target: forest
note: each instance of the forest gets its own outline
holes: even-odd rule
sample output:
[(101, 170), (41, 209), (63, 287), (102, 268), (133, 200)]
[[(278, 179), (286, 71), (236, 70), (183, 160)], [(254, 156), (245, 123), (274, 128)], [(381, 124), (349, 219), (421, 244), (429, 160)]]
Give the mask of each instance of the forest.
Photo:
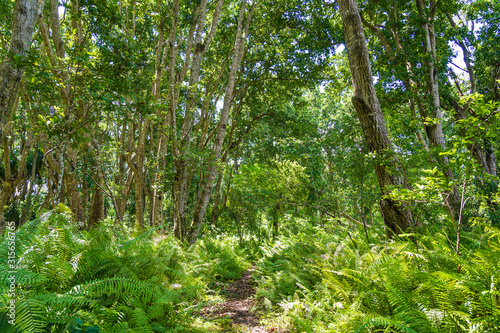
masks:
[(500, 332), (500, 200), (499, 187), (500, 129), (500, 1), (491, 0), (0, 0), (0, 333), (208, 332), (329, 333), (344, 332), (465, 333)]

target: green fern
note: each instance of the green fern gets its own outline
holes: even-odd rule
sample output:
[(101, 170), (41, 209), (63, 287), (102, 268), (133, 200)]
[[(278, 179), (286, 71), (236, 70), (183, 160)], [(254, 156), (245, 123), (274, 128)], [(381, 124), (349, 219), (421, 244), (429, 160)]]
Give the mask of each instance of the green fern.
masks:
[[(500, 231), (491, 228), (481, 235), (477, 229), (463, 235), (463, 244), (459, 256), (450, 244), (446, 229), (435, 231), (431, 234), (412, 235), (408, 240), (387, 241), (376, 235), (371, 237), (372, 244), (368, 244), (362, 233), (351, 233), (351, 237), (339, 237), (335, 235), (328, 235), (316, 230), (316, 235), (300, 235), (277, 239), (275, 244), (262, 246), (264, 256), (259, 263), (256, 273), (259, 283), (259, 294), (283, 305), (293, 304), (292, 310), (288, 310), (287, 314), (297, 331), (326, 332), (444, 332), (495, 332), (499, 330), (499, 316), (500, 302), (498, 289), (500, 272)], [(291, 301), (290, 296), (270, 297), (279, 290), (281, 276), (291, 276), (296, 289), (289, 291), (288, 295), (297, 295), (300, 299)], [(306, 305), (311, 310), (308, 317), (301, 312)], [(482, 237), (486, 240), (481, 242), (474, 241)]]
[[(27, 223), (17, 233), (16, 253), (18, 260), (18, 268), (16, 272), (17, 294), (16, 327), (19, 332), (73, 331), (90, 323), (97, 325), (92, 327), (103, 332), (142, 332), (145, 322), (150, 330), (163, 331), (182, 325), (184, 318), (179, 311), (180, 301), (186, 300), (184, 295), (190, 295), (200, 289), (197, 278), (186, 273), (176, 260), (162, 260), (166, 252), (172, 258), (177, 250), (185, 262), (189, 258), (177, 245), (171, 246), (173, 240), (157, 245), (154, 232), (147, 232), (135, 238), (103, 224), (90, 232), (79, 232), (68, 215), (53, 211), (44, 214), (39, 219)], [(0, 269), (0, 316), (4, 316), (9, 301), (7, 284), (9, 276), (6, 263), (1, 260)], [(181, 289), (170, 290), (171, 284), (178, 282), (178, 278), (186, 278)], [(168, 276), (172, 269), (178, 270), (179, 274)], [(0, 250), (0, 254), (7, 256), (3, 246)]]
[(420, 332), (413, 330), (403, 323), (386, 317), (373, 317), (366, 320), (364, 324), (358, 327), (354, 333), (360, 333), (370, 328), (382, 328), (377, 331), (382, 332), (391, 332), (395, 330), (398, 332), (409, 333), (420, 333)]
[(35, 333), (40, 332), (44, 332), (46, 325), (46, 320), (45, 313), (46, 315), (45, 303), (35, 298), (26, 297), (25, 295), (20, 295), (16, 301), (16, 326), (19, 331), (24, 332), (31, 332)]

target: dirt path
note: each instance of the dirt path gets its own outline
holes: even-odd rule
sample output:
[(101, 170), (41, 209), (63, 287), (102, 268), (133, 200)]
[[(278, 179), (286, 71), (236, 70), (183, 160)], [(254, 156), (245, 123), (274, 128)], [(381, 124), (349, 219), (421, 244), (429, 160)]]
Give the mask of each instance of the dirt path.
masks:
[(242, 278), (226, 285), (223, 290), (222, 294), (226, 296), (226, 301), (215, 305), (204, 308), (202, 312), (204, 316), (213, 319), (225, 317), (231, 319), (231, 329), (225, 332), (265, 333), (272, 332), (286, 332), (276, 328), (271, 328), (267, 329), (263, 326), (259, 325), (259, 317), (251, 310), (254, 304), (254, 297), (256, 284), (251, 275), (254, 269), (253, 267), (242, 274)]

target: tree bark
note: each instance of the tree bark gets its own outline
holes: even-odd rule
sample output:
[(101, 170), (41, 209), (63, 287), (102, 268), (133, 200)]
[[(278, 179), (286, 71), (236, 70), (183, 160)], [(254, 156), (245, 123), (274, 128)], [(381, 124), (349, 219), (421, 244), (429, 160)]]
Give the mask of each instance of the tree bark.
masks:
[[(187, 209), (190, 189), (196, 160), (192, 155), (191, 146), (196, 130), (193, 130), (197, 102), (199, 101), (201, 72), (201, 67), (204, 56), (208, 50), (217, 29), (224, 0), (217, 1), (208, 33), (204, 32), (206, 24), (206, 14), (208, 2), (203, 0), (197, 6), (194, 22), (190, 29), (187, 42), (187, 49), (180, 77), (181, 82), (189, 70), (189, 77), (185, 105), (184, 118), (179, 140), (176, 133), (177, 129), (175, 111), (180, 90), (174, 90), (173, 85), (177, 82), (175, 72), (175, 57), (179, 47), (171, 47), (170, 68), (171, 72), (170, 79), (171, 90), (170, 94), (171, 116), (170, 126), (172, 135), (172, 148), (174, 156), (174, 181), (172, 189), (172, 194), (174, 205), (174, 236), (180, 239), (184, 238), (186, 234), (188, 215)], [(175, 29), (170, 40), (172, 44), (175, 39)], [(211, 96), (212, 93), (207, 90), (206, 95)], [(208, 103), (203, 104), (208, 108)], [(204, 120), (202, 115), (199, 119)]]
[(218, 167), (222, 154), (222, 149), (231, 106), (233, 98), (233, 94), (236, 81), (236, 75), (241, 63), (243, 56), (245, 45), (246, 36), (248, 35), (249, 27), (255, 5), (254, 3), (246, 19), (246, 24), (244, 17), (246, 6), (246, 0), (241, 5), (238, 22), (238, 26), (235, 41), (234, 52), (222, 109), (217, 132), (212, 149), (213, 153), (213, 159), (208, 167), (208, 171), (205, 176), (201, 181), (200, 187), (196, 204), (194, 210), (189, 237), (189, 241), (190, 245), (194, 244), (197, 240), (210, 198), (212, 194), (212, 190), (217, 173)]
[[(399, 162), (394, 156), (393, 148), (387, 130), (379, 102), (375, 91), (363, 27), (358, 8), (355, 0), (337, 0), (344, 29), (344, 34), (346, 42), (346, 48), (348, 55), (353, 86), (353, 96), (352, 101), (362, 127), (364, 138), (369, 149), (376, 157), (373, 162), (376, 174), (383, 198), (380, 203), (381, 210), (384, 221), (391, 233), (398, 234), (406, 231), (411, 227), (415, 226), (411, 212), (404, 203), (398, 202), (387, 197), (390, 186), (406, 186), (406, 181), (399, 166)], [(389, 169), (389, 165), (393, 166), (394, 170)]]
[[(19, 224), (21, 227), (31, 216), (30, 217), (31, 210), (32, 200), (34, 189), (34, 184), (36, 180), (37, 170), (37, 159), (39, 151), (36, 149), (33, 156), (32, 160), (31, 175), (29, 183), (29, 186), (27, 195), (26, 206), (23, 210)], [(25, 187), (28, 187), (27, 183)]]
[[(429, 16), (425, 15), (425, 6), (423, 0), (416, 0), (417, 7), (422, 20), (421, 27), (425, 34), (425, 52), (430, 59), (426, 61), (428, 76), (428, 82), (430, 93), (430, 106), (428, 112), (422, 108), (421, 111), (421, 116), (431, 147), (436, 148), (441, 150), (445, 148), (445, 144), (444, 135), (442, 129), (442, 116), (440, 100), (438, 74), (438, 64), (434, 24), (436, 5), (436, 0), (431, 0), (429, 6)], [(443, 194), (444, 201), (448, 205), (451, 216), (455, 221), (459, 220), (461, 205), (460, 195), (457, 188), (453, 184), (448, 195)], [(434, 158), (439, 164), (444, 176), (447, 181), (454, 181), (454, 176), (448, 165), (449, 163), (447, 156), (440, 156), (436, 154)], [(427, 120), (431, 117), (432, 121)]]
[(30, 48), (32, 36), (35, 24), (42, 13), (44, 4), (44, 0), (17, 0), (14, 8), (11, 39), (7, 58), (0, 64), (0, 141), (6, 133), (7, 128), (11, 118), (12, 109), (15, 103), (24, 72), (25, 64), (21, 61)]
[[(127, 163), (134, 173), (135, 209), (137, 225), (140, 230), (144, 230), (144, 224), (145, 196), (148, 190), (145, 184), (145, 173), (144, 166), (146, 147), (146, 139), (149, 126), (151, 121), (147, 118), (139, 127), (139, 137), (137, 145), (134, 152), (133, 157), (129, 155), (127, 157)], [(151, 195), (147, 196), (151, 198)]]
[[(92, 166), (93, 172), (98, 175), (94, 180), (94, 186), (92, 196), (91, 204), (89, 210), (89, 216), (87, 224), (87, 228), (91, 229), (99, 223), (105, 219), (105, 201), (104, 192), (101, 186), (104, 187), (106, 182), (104, 178), (104, 174), (99, 161), (100, 157), (98, 153), (96, 153), (92, 161)], [(110, 193), (110, 197), (113, 201), (112, 193)], [(99, 145), (95, 145), (96, 149)]]
[[(157, 166), (153, 172), (151, 179), (152, 196), (150, 204), (151, 205), (149, 222), (150, 226), (158, 226), (163, 219), (162, 215), (164, 198), (163, 183), (164, 178), (163, 176), (166, 165), (165, 159), (167, 144), (165, 143), (166, 139), (166, 136), (162, 129), (168, 126), (167, 116), (162, 112), (162, 108), (158, 108), (157, 115), (162, 127), (158, 134), (158, 141), (156, 161)], [(151, 92), (154, 102), (158, 101), (160, 97), (161, 87), (161, 82), (164, 71), (163, 72), (164, 63), (167, 53), (168, 47), (164, 45), (164, 37), (165, 21), (163, 17), (160, 21), (158, 28), (158, 42), (156, 47), (155, 66), (155, 75)], [(161, 11), (161, 1), (158, 1), (158, 10)]]
[[(35, 24), (42, 13), (44, 4), (44, 0), (17, 0), (14, 7), (11, 39), (7, 57), (0, 65), (0, 142), (7, 142), (4, 138), (8, 134), (13, 110), (21, 84), (25, 66), (22, 60), (30, 48), (32, 36)], [(6, 203), (12, 189), (14, 188), (11, 180), (6, 177), (6, 181), (2, 190), (0, 204), (0, 234), (2, 234), (5, 227), (5, 221), (3, 215), (3, 207)], [(4, 160), (9, 163), (9, 156)], [(7, 169), (8, 165), (3, 166)]]
[(26, 171), (28, 154), (34, 143), (34, 134), (32, 130), (27, 133), (27, 138), (24, 142), (21, 148), (21, 154), (18, 165), (17, 170), (11, 170), (10, 161), (11, 150), (10, 146), (13, 141), (9, 142), (7, 135), (3, 137), (3, 157), (5, 181), (0, 192), (0, 236), (3, 232), (5, 227), (5, 221), (3, 213), (3, 208), (7, 203), (13, 191), (14, 191), (21, 181), (27, 179)]

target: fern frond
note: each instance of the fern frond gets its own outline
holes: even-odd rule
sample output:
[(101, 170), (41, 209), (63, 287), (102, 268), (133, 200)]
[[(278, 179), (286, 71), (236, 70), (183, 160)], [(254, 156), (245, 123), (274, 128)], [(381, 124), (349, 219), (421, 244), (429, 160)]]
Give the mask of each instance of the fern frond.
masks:
[(41, 301), (34, 298), (27, 297), (21, 294), (18, 298), (16, 304), (16, 327), (20, 332), (33, 333), (43, 333), (46, 326), (45, 308), (45, 304)]
[(150, 324), (148, 316), (144, 311), (142, 308), (138, 307), (132, 311), (132, 319), (131, 323), (136, 327), (140, 327), (142, 332), (148, 333), (153, 332), (153, 330)]
[(67, 294), (71, 295), (93, 297), (100, 297), (112, 294), (123, 294), (121, 293), (136, 295), (140, 295), (141, 297), (145, 297), (149, 300), (153, 299), (157, 293), (154, 287), (141, 281), (124, 278), (114, 277), (116, 278), (107, 278), (100, 280), (87, 282), (87, 283), (73, 287)]
[(389, 318), (383, 317), (372, 317), (365, 321), (365, 323), (356, 329), (355, 333), (359, 333), (369, 328), (381, 327), (389, 329), (394, 329), (400, 332), (407, 333), (419, 333), (406, 325), (395, 320)]

